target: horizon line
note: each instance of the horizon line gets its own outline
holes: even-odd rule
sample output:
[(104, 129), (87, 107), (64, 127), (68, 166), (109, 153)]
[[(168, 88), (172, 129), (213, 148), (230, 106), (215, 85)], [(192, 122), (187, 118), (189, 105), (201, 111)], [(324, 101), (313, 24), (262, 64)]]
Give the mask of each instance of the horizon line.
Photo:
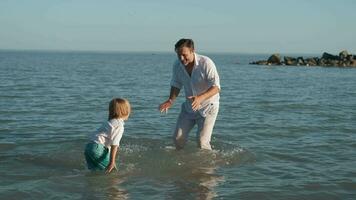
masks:
[[(22, 48), (24, 49), (10, 48), (6, 49), (0, 48), (0, 52), (7, 52), (5, 51), (12, 52), (32, 52), (56, 52), (61, 53), (59, 52), (66, 53), (64, 52), (93, 53), (158, 53), (171, 54), (175, 54), (175, 52), (173, 51), (151, 50), (147, 51), (143, 50), (96, 50), (90, 49), (86, 50), (82, 49), (40, 49)], [(237, 54), (258, 55), (268, 55), (279, 54), (286, 55), (290, 54), (295, 55), (299, 54), (300, 55), (314, 55), (321, 54), (321, 56), (324, 52), (328, 53), (330, 52), (324, 51), (323, 51), (319, 53), (314, 53), (306, 52), (302, 53), (298, 52), (273, 52), (275, 53), (267, 52), (241, 52), (235, 51), (237, 52), (229, 51), (196, 51), (199, 52), (213, 54)], [(343, 51), (345, 50), (340, 50), (339, 53)], [(332, 54), (334, 53), (329, 53)]]

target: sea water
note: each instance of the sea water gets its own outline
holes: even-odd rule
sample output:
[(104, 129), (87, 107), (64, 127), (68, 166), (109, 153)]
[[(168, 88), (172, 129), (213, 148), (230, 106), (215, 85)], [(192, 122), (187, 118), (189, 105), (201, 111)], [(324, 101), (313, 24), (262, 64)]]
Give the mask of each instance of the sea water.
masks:
[[(159, 113), (157, 106), (168, 98), (172, 65), (176, 57), (173, 53), (76, 52), (34, 51), (0, 51), (0, 199), (7, 199), (355, 199), (356, 192), (356, 68), (277, 66), (261, 66), (247, 65), (250, 61), (266, 59), (267, 55), (220, 54), (204, 53), (215, 61), (221, 80), (221, 94), (220, 109), (212, 139), (213, 151), (201, 151), (196, 146), (196, 128), (191, 131), (188, 144), (182, 151), (176, 151), (172, 142), (172, 131), (179, 113), (180, 105), (184, 100), (183, 92), (167, 115)], [(118, 170), (108, 175), (100, 172), (90, 172), (86, 168), (83, 152), (89, 134), (97, 129), (107, 118), (108, 103), (114, 97), (125, 97), (131, 102), (133, 113), (125, 124), (125, 132), (122, 139), (117, 161)]]

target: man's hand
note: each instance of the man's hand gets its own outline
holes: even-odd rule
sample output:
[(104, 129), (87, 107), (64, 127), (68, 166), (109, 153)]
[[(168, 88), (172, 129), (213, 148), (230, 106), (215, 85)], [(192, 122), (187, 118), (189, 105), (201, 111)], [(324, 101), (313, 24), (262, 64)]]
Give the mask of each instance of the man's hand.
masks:
[(173, 105), (173, 101), (170, 99), (168, 99), (168, 100), (161, 104), (160, 103), (159, 109), (161, 113), (167, 113), (169, 108)]
[(197, 96), (191, 96), (187, 97), (191, 102), (192, 107), (193, 111), (198, 111), (196, 110), (200, 109), (202, 100), (203, 100), (201, 97)]

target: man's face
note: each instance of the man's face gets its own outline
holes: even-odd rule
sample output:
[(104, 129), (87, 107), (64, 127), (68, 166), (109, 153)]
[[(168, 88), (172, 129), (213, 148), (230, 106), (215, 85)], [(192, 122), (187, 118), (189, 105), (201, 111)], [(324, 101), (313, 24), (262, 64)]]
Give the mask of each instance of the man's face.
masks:
[(181, 47), (183, 48), (178, 49), (176, 53), (177, 53), (178, 58), (184, 66), (186, 66), (191, 63), (194, 62), (194, 50), (190, 48), (186, 47)]

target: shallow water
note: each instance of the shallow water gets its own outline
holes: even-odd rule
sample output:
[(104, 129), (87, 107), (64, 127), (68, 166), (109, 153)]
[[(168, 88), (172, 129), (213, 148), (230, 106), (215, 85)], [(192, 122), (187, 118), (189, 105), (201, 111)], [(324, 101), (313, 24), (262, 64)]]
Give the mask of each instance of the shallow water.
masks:
[[(166, 116), (157, 111), (158, 105), (167, 98), (172, 64), (176, 55), (161, 53), (121, 53), (0, 51), (0, 193), (2, 199), (191, 199), (353, 199), (356, 194), (356, 160), (354, 155), (356, 151), (356, 69), (309, 67), (280, 67), (246, 65), (249, 61), (263, 59), (265, 55), (204, 54), (214, 59), (220, 74), (222, 88), (220, 110), (212, 138), (213, 152), (197, 150), (195, 142), (195, 129), (191, 132), (190, 141), (184, 151), (175, 151), (171, 139), (171, 133), (184, 97), (180, 98)], [(107, 105), (111, 98), (116, 96), (128, 98), (133, 106), (132, 116), (126, 123), (118, 160), (118, 171), (108, 175), (86, 171), (83, 150), (89, 133), (95, 130), (107, 117)]]

